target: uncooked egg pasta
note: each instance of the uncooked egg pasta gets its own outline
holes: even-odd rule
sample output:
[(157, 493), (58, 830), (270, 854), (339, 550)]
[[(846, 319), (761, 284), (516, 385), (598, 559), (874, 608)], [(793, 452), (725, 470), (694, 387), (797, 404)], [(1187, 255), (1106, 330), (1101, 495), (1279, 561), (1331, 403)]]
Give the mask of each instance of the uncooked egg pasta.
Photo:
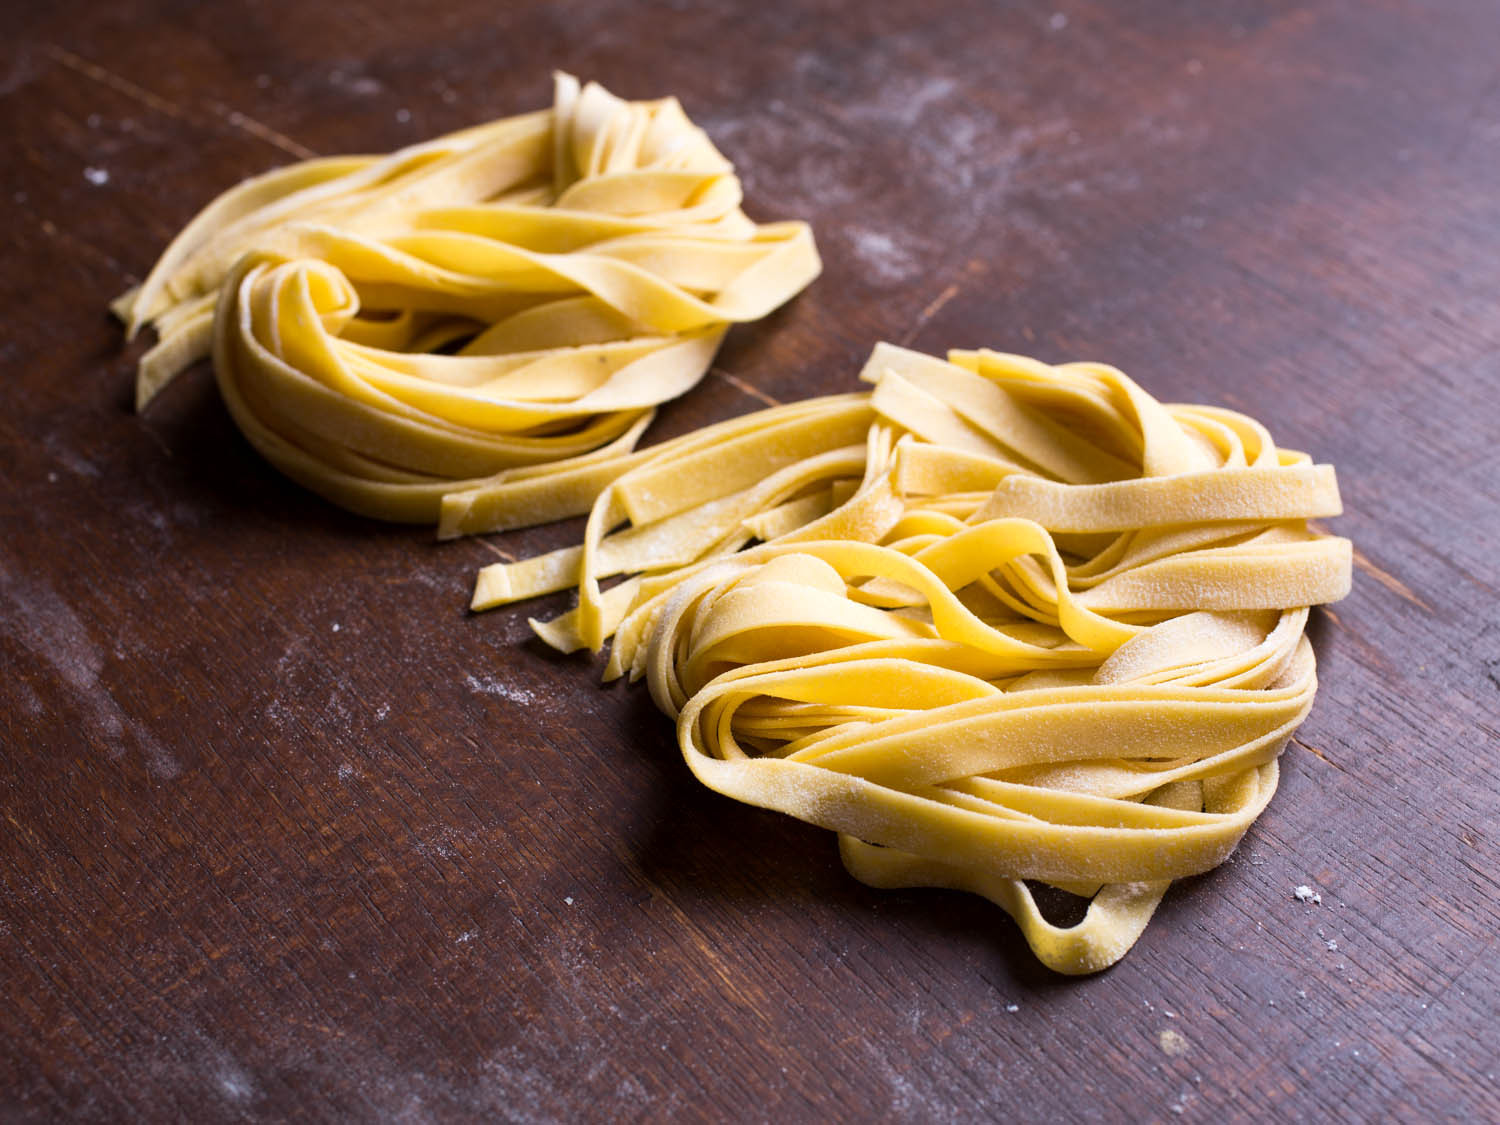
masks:
[[(703, 378), (729, 325), (764, 316), (815, 278), (820, 265), (806, 224), (750, 222), (733, 169), (673, 100), (631, 103), (559, 74), (552, 109), (479, 126), (388, 155), (313, 159), (246, 182), (215, 200), (176, 238), (143, 284), (115, 303), (131, 332), (151, 324), (160, 338), (139, 364), (138, 407), (210, 352), (223, 401), (250, 442), (283, 472), (345, 508), (386, 519), (436, 523), (443, 538), (589, 515), (580, 545), (480, 571), (471, 605), (480, 610), (576, 586), (577, 608), (533, 628), (560, 651), (610, 648), (605, 678), (646, 679), (696, 777), (718, 792), (834, 830), (848, 871), (874, 887), (950, 886), (983, 895), (1008, 911), (1041, 961), (1063, 973), (1095, 972), (1119, 960), (1141, 935), (1171, 881), (1221, 864), (1276, 791), (1278, 756), (1313, 704), (1316, 665), (1304, 631), (1310, 608), (1348, 592), (1351, 545), (1308, 526), (1341, 510), (1333, 468), (1277, 446), (1258, 422), (1224, 408), (1161, 404), (1118, 370), (1094, 363), (1054, 365), (990, 351), (952, 351), (946, 361), (879, 344), (861, 375), (874, 389), (769, 408), (638, 450), (656, 407)], [(1081, 923), (1063, 928), (1043, 918), (1029, 883), (1044, 883), (1090, 900)]]
[[(535, 631), (558, 649), (598, 648), (613, 635), (606, 677), (646, 677), (656, 704), (675, 720), (686, 763), (713, 790), (838, 831), (847, 870), (874, 887), (945, 886), (983, 894), (1011, 914), (1039, 959), (1060, 973), (1092, 973), (1118, 961), (1139, 937), (1171, 881), (1221, 864), (1276, 791), (1278, 756), (1311, 707), (1317, 679), (1305, 628), (1310, 606), (1342, 598), (1350, 586), (1351, 545), (1307, 526), (1342, 509), (1332, 468), (1276, 446), (1263, 426), (1228, 409), (1160, 404), (1120, 371), (1094, 363), (1056, 365), (988, 351), (950, 353), (948, 362), (880, 344), (861, 375), (875, 390), (777, 407), (708, 428), (644, 453), (597, 494), (581, 546), (481, 571), (472, 602), (478, 610), (577, 584), (579, 607)], [(1079, 925), (1058, 928), (1040, 914), (1028, 879), (1091, 899)], [(443, 517), (459, 526), (482, 495), (449, 497)], [(604, 592), (601, 579), (632, 575)]]
[(312, 159), (251, 180), (217, 198), (174, 239), (145, 282), (114, 304), (132, 334), (149, 323), (160, 337), (138, 366), (137, 406), (143, 409), (180, 371), (212, 351), (217, 384), (232, 416), (253, 445), (283, 472), (336, 503), (369, 516), (411, 522), (436, 522), (446, 494), (481, 492), (462, 522), (462, 531), (505, 529), (583, 513), (608, 481), (637, 462), (631, 453), (659, 403), (681, 394), (704, 376), (729, 325), (762, 317), (808, 285), (821, 267), (806, 223), (755, 224), (740, 210), (741, 187), (732, 167), (673, 99), (632, 103), (558, 74), (553, 108), (471, 128), (386, 155)]

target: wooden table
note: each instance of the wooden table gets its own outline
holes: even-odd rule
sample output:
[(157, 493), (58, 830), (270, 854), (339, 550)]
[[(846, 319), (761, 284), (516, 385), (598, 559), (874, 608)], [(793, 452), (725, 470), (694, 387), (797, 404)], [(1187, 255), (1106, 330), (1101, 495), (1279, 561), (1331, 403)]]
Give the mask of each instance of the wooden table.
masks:
[[(1490, 0), (1435, 5), (1413, 0), (1007, 4), (503, 4), (94, 2), (6, 9), (0, 112), (6, 151), (0, 578), (0, 1116), (7, 1120), (946, 1119), (1500, 1119), (1497, 921), (1500, 457), (1500, 9)], [(571, 541), (578, 524), (456, 544), (347, 516), (278, 477), (240, 438), (200, 370), (139, 419), (129, 409), (135, 357), (103, 310), (205, 200), (241, 177), (313, 152), (381, 150), (547, 102), (552, 67), (596, 78), (628, 97), (676, 93), (741, 169), (753, 215), (812, 220), (827, 272), (783, 313), (733, 333), (712, 377), (662, 416), (661, 435), (800, 395), (845, 390), (876, 339), (1114, 361), (1165, 400), (1223, 403), (1267, 421), (1280, 442), (1338, 465), (1358, 567), (1353, 597), (1315, 619), (1323, 688), (1270, 809), (1224, 868), (1176, 887), (1134, 953), (1102, 976), (1067, 981), (1038, 968), (999, 909), (956, 893), (867, 891), (843, 873), (828, 834), (701, 790), (643, 691), (597, 687), (598, 664), (549, 656), (527, 633), (528, 606), (471, 618), (463, 607), (477, 565)]]

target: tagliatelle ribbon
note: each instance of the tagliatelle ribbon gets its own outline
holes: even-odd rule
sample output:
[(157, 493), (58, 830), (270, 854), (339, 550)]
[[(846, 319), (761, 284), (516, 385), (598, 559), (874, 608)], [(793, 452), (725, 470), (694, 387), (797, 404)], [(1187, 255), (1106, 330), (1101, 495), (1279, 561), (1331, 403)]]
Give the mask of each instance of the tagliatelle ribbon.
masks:
[[(847, 870), (873, 887), (952, 887), (984, 895), (1011, 914), (1039, 959), (1062, 973), (1096, 972), (1120, 959), (1141, 935), (1171, 881), (1221, 864), (1276, 792), (1278, 756), (1313, 704), (1317, 673), (1305, 626), (1311, 606), (1343, 597), (1350, 585), (1351, 545), (1307, 525), (1341, 511), (1333, 469), (1278, 446), (1259, 422), (1219, 407), (1161, 404), (1120, 371), (1095, 363), (1051, 364), (989, 351), (953, 351), (946, 361), (879, 344), (860, 377), (874, 389), (775, 407), (637, 450), (657, 406), (703, 378), (729, 325), (762, 317), (808, 284), (821, 268), (806, 224), (750, 222), (731, 166), (672, 99), (633, 104), (559, 74), (552, 109), (485, 124), (387, 155), (313, 159), (246, 182), (212, 202), (172, 243), (144, 283), (113, 306), (132, 332), (150, 324), (160, 338), (139, 364), (136, 404), (142, 408), (189, 364), (211, 353), (221, 397), (248, 441), (283, 472), (341, 506), (384, 519), (438, 523), (441, 537), (515, 528), (589, 513), (581, 544), (479, 573), (471, 605), (480, 610), (576, 585), (577, 608), (534, 629), (560, 651), (611, 647), (605, 678), (646, 679), (696, 777), (718, 792), (837, 831)], [(1081, 923), (1060, 928), (1041, 915), (1029, 880), (1090, 899)]]
[[(472, 604), (481, 609), (577, 584), (579, 607), (535, 630), (558, 649), (597, 648), (614, 636), (606, 677), (646, 677), (656, 704), (675, 719), (686, 763), (713, 790), (838, 831), (843, 861), (855, 877), (879, 887), (945, 886), (985, 895), (1013, 916), (1039, 959), (1062, 973), (1094, 972), (1116, 962), (1139, 938), (1171, 881), (1221, 864), (1276, 791), (1278, 756), (1311, 707), (1317, 679), (1305, 628), (1309, 606), (1342, 598), (1350, 586), (1350, 543), (1310, 530), (1306, 521), (1341, 511), (1333, 469), (1277, 446), (1258, 422), (1222, 408), (1160, 404), (1119, 371), (1093, 363), (1056, 366), (988, 351), (950, 353), (949, 362), (880, 344), (861, 375), (875, 390), (774, 408), (705, 429), (642, 454), (597, 494), (582, 546), (481, 571)], [(1058, 928), (1039, 912), (1028, 879), (1091, 899), (1079, 925)], [(452, 497), (448, 516), (461, 521), (474, 499)], [(606, 592), (602, 579), (633, 574)]]
[(740, 211), (741, 189), (732, 167), (673, 99), (632, 103), (558, 74), (553, 108), (472, 128), (387, 155), (315, 159), (245, 182), (210, 204), (171, 244), (144, 283), (114, 304), (132, 334), (149, 323), (160, 338), (139, 364), (136, 405), (141, 409), (188, 365), (212, 351), (216, 378), (229, 410), (251, 443), (283, 472), (341, 506), (383, 519), (435, 523), (450, 493), (466, 497), (443, 531), (452, 534), (525, 526), (587, 511), (606, 484), (638, 461), (633, 451), (659, 403), (682, 394), (704, 376), (729, 324), (761, 318), (805, 287), (821, 269), (809, 227), (800, 221), (757, 225)]

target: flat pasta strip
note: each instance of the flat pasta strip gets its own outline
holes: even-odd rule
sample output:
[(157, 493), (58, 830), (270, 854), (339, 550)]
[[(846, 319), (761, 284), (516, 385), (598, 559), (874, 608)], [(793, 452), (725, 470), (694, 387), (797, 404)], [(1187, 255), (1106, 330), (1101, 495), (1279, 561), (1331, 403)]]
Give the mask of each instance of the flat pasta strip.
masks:
[(216, 199), (176, 237), (143, 283), (113, 304), (131, 334), (150, 324), (159, 336), (138, 367), (137, 406), (142, 409), (187, 366), (211, 353), (218, 387), (235, 421), (258, 451), (290, 477), (345, 508), (382, 519), (439, 523), (445, 536), (518, 527), (585, 512), (612, 480), (643, 462), (633, 450), (659, 404), (685, 392), (703, 378), (729, 325), (761, 318), (803, 289), (821, 270), (810, 229), (802, 222), (755, 224), (740, 209), (741, 187), (732, 167), (673, 99), (631, 103), (559, 73), (552, 109), (484, 124), (389, 154), (313, 159), (245, 182)]
[[(1222, 864), (1276, 791), (1278, 756), (1313, 704), (1317, 670), (1304, 630), (1310, 606), (1344, 597), (1351, 580), (1351, 545), (1307, 526), (1342, 510), (1333, 468), (1279, 447), (1256, 421), (1220, 408), (1160, 404), (1120, 371), (1096, 363), (1059, 366), (989, 351), (952, 353), (948, 362), (879, 344), (861, 376), (875, 390), (775, 408), (710, 427), (643, 454), (597, 495), (583, 546), (482, 571), (475, 591), (476, 610), (575, 583), (580, 605), (554, 622), (532, 622), (542, 639), (564, 651), (600, 647), (614, 636), (606, 677), (646, 678), (656, 704), (676, 721), (682, 754), (693, 773), (715, 791), (837, 831), (847, 870), (874, 887), (942, 886), (982, 894), (1011, 914), (1038, 958), (1060, 973), (1097, 972), (1121, 958), (1140, 936), (1171, 881)], [(1043, 882), (1091, 900), (1079, 925), (1057, 928), (1042, 916), (1028, 882)], [(599, 580), (633, 570), (636, 576), (602, 593)]]

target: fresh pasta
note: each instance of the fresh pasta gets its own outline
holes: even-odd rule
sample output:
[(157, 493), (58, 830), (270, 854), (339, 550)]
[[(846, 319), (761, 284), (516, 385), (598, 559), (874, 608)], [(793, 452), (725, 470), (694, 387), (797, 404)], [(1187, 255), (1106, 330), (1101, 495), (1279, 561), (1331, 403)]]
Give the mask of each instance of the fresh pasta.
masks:
[(447, 494), (483, 492), (461, 523), (465, 532), (516, 527), (585, 512), (608, 481), (634, 464), (633, 451), (659, 403), (683, 393), (704, 376), (729, 325), (761, 318), (803, 289), (821, 270), (810, 229), (804, 222), (754, 223), (740, 210), (741, 187), (732, 167), (673, 99), (631, 103), (559, 73), (552, 108), (471, 128), (387, 155), (312, 159), (250, 180), (211, 202), (174, 240), (144, 282), (114, 303), (130, 334), (149, 324), (160, 337), (139, 364), (135, 398), (141, 410), (188, 365), (211, 353), (220, 395), (249, 442), (281, 471), (344, 508), (392, 521), (436, 522)]
[[(249, 442), (284, 473), (337, 504), (382, 519), (436, 523), (443, 539), (588, 515), (581, 544), (479, 572), (471, 604), (476, 611), (576, 587), (577, 607), (533, 629), (559, 651), (610, 649), (604, 678), (645, 679), (695, 776), (717, 792), (834, 830), (846, 869), (873, 887), (951, 887), (983, 895), (1011, 914), (1038, 959), (1061, 973), (1092, 973), (1117, 962), (1139, 938), (1171, 881), (1222, 864), (1276, 792), (1279, 755), (1311, 708), (1318, 681), (1305, 628), (1311, 608), (1349, 591), (1351, 546), (1308, 525), (1342, 510), (1333, 468), (1278, 446), (1260, 423), (1225, 408), (1162, 404), (1114, 367), (1048, 363), (991, 351), (950, 351), (947, 361), (878, 344), (860, 376), (872, 389), (779, 405), (639, 450), (656, 408), (703, 378), (730, 324), (760, 318), (798, 293), (821, 269), (807, 225), (749, 221), (732, 167), (673, 99), (632, 103), (558, 74), (552, 108), (475, 127), (387, 155), (312, 159), (243, 183), (204, 208), (115, 310), (132, 333), (149, 324), (159, 335), (137, 371), (139, 409), (195, 361), (211, 354), (220, 395)], [(1037, 909), (1036, 882), (1088, 899), (1081, 923), (1058, 927)]]
[[(715, 791), (837, 831), (847, 870), (874, 887), (944, 886), (982, 894), (1010, 913), (1041, 962), (1062, 973), (1096, 972), (1119, 960), (1139, 937), (1171, 881), (1221, 864), (1276, 791), (1278, 756), (1313, 704), (1317, 673), (1304, 629), (1311, 606), (1340, 599), (1350, 587), (1351, 545), (1307, 525), (1342, 510), (1332, 468), (1277, 446), (1259, 422), (1219, 407), (1160, 404), (1119, 370), (1085, 362), (1055, 366), (991, 351), (950, 352), (948, 362), (879, 344), (861, 375), (874, 390), (782, 406), (720, 424), (644, 452), (596, 495), (581, 546), (480, 571), (472, 606), (482, 609), (577, 585), (577, 608), (534, 629), (559, 650), (597, 649), (613, 636), (605, 677), (646, 678), (655, 703), (676, 721), (681, 750), (694, 775)], [(1043, 918), (1028, 881), (1048, 884), (1091, 900), (1080, 924), (1061, 928)], [(443, 519), (459, 528), (483, 493), (449, 496)]]

